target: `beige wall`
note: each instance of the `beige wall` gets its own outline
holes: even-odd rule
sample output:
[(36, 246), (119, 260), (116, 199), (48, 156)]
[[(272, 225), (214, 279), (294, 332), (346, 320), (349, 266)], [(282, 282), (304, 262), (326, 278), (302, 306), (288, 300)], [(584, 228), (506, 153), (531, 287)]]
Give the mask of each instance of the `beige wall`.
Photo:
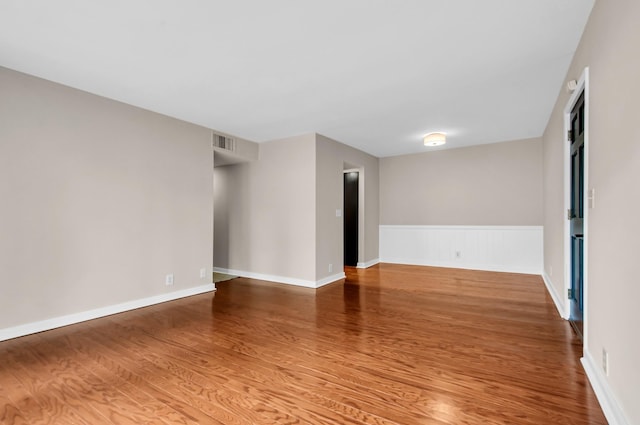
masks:
[(310, 134), (260, 144), (260, 160), (252, 162), (215, 168), (215, 231), (214, 266), (224, 268), (315, 282), (315, 136)]
[(527, 139), (516, 141), (384, 158), (380, 159), (380, 224), (385, 225), (542, 225), (542, 144), (540, 139)]
[[(362, 234), (359, 246), (358, 261), (362, 263), (378, 259), (379, 189), (379, 181), (378, 158), (333, 140), (321, 135), (316, 135), (316, 218), (316, 233), (317, 237), (316, 248), (316, 278), (320, 279), (340, 272), (343, 267), (343, 217), (336, 217), (336, 209), (343, 210), (343, 173), (345, 166), (360, 168), (361, 172), (360, 179), (363, 179), (364, 196), (360, 198), (364, 201)], [(333, 272), (329, 272), (328, 264), (333, 264)]]
[[(588, 235), (588, 292), (586, 326), (587, 354), (594, 358), (597, 368), (601, 363), (602, 348), (606, 348), (609, 354), (609, 370), (608, 383), (631, 424), (640, 424), (640, 349), (638, 303), (640, 296), (637, 267), (638, 247), (638, 231), (634, 224), (640, 208), (637, 185), (640, 180), (640, 132), (637, 123), (640, 112), (640, 54), (640, 2), (633, 0), (597, 1), (569, 71), (567, 80), (578, 79), (584, 68), (588, 66), (590, 71), (588, 187), (595, 189), (595, 208), (589, 210)], [(567, 260), (562, 252), (564, 219), (563, 186), (563, 111), (569, 99), (569, 94), (562, 89), (544, 135), (545, 203), (545, 268), (548, 273), (553, 266), (552, 282), (558, 292), (562, 293), (564, 286), (562, 271)]]
[[(215, 168), (215, 215), (214, 266), (222, 268), (291, 279), (298, 279), (313, 282), (343, 272), (342, 217), (336, 217), (336, 209), (342, 209), (343, 185), (343, 170), (346, 162), (364, 168), (365, 210), (360, 260), (363, 262), (378, 259), (378, 159), (365, 153), (320, 135), (308, 134), (260, 144), (260, 160), (252, 162)], [(328, 264), (334, 267), (329, 271)]]
[[(5, 69), (0, 67), (0, 271), (0, 328), (6, 328), (202, 285), (212, 280), (200, 280), (199, 268), (210, 268), (212, 253), (212, 154), (210, 144), (210, 130)], [(175, 286), (164, 286), (167, 273), (175, 274)]]

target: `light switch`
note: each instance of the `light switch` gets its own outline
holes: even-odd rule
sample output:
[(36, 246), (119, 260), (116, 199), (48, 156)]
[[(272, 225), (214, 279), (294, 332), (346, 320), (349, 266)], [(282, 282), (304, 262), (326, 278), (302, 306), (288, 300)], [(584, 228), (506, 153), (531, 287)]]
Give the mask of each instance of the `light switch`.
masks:
[(342, 216), (342, 212), (341, 209), (336, 209), (336, 217), (340, 217)]
[(593, 188), (588, 190), (588, 204), (589, 208), (593, 209), (595, 206), (595, 189)]

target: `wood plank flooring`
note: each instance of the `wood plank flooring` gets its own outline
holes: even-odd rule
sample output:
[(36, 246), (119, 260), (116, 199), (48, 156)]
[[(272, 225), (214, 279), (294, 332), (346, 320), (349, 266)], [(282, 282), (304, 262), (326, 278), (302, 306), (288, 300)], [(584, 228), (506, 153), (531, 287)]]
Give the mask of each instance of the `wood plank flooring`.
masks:
[(0, 424), (318, 424), (607, 424), (580, 364), (581, 348), (568, 323), (559, 318), (539, 276), (382, 264), (366, 270), (347, 269), (347, 281), (312, 290), (240, 278), (218, 284), (218, 291), (0, 343)]

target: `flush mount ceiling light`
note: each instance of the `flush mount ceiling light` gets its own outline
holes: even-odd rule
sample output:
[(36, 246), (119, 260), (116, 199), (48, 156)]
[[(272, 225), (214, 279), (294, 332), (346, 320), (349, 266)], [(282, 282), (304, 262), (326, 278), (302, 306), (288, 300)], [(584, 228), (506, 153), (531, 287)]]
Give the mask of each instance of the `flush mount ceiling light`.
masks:
[(435, 132), (437, 133), (431, 133), (424, 136), (423, 141), (425, 146), (431, 147), (438, 146), (442, 145), (446, 143), (446, 135), (443, 133), (439, 133)]

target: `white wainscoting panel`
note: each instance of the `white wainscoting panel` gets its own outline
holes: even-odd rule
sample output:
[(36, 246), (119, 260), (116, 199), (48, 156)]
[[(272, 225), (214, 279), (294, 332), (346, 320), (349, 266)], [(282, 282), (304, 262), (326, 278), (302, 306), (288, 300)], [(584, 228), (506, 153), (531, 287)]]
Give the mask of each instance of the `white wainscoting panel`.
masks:
[(541, 274), (543, 270), (543, 226), (429, 226), (407, 225), (380, 225), (380, 262), (422, 265), (520, 273)]

